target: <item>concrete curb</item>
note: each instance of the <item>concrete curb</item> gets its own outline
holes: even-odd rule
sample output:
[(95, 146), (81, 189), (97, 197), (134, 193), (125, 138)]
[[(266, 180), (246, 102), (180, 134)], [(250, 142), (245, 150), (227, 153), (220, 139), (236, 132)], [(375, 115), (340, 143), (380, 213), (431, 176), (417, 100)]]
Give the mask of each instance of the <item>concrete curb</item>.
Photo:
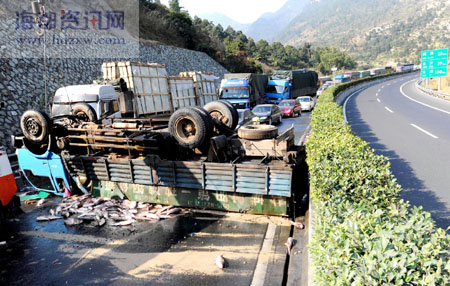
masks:
[(442, 93), (428, 88), (428, 89), (422, 86), (421, 85), (421, 84), (423, 80), (421, 79), (417, 81), (416, 81), (415, 85), (416, 89), (420, 90), (421, 91), (426, 94), (443, 99), (448, 100), (450, 101), (450, 94)]

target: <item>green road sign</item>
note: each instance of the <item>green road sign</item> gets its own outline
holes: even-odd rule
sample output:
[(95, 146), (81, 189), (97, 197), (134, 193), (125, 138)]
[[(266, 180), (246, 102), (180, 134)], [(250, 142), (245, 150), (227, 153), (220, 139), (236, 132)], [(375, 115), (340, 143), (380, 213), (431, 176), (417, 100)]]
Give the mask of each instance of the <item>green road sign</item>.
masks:
[(440, 49), (436, 50), (421, 51), (421, 78), (427, 78), (447, 76), (448, 56), (448, 49)]

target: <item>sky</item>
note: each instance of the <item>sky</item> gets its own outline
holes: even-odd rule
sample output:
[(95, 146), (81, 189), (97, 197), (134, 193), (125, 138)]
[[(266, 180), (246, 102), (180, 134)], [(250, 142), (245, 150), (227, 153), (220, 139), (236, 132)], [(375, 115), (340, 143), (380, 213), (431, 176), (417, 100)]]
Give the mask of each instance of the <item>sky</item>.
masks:
[[(263, 14), (269, 12), (275, 12), (281, 8), (288, 0), (179, 0), (181, 6), (190, 13), (191, 16), (195, 16), (200, 14), (219, 13), (223, 14), (234, 20), (245, 24), (254, 22)], [(161, 3), (168, 5), (169, 0), (161, 0)]]

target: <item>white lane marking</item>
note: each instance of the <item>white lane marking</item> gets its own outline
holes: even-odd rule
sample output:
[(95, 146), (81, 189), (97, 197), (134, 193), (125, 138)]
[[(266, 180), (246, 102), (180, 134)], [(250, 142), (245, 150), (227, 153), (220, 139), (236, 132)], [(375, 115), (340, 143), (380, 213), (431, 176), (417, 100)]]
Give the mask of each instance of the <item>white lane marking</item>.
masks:
[(348, 101), (356, 94), (363, 90), (364, 89), (366, 88), (362, 88), (358, 90), (353, 93), (349, 96), (347, 98), (344, 103), (343, 108), (343, 113), (345, 122), (348, 122), (347, 117), (347, 109), (346, 109)]
[(378, 91), (378, 94), (381, 90), (380, 88)]
[(435, 139), (438, 139), (438, 137), (429, 132), (418, 126), (414, 124), (412, 124), (410, 125), (417, 129), (426, 134)]
[(384, 85), (380, 88), (384, 89), (385, 87), (385, 85)]
[(378, 97), (377, 100), (380, 104), (381, 102), (379, 98)]
[(379, 94), (380, 93), (376, 93), (377, 98)]
[(276, 228), (276, 224), (269, 223), (261, 250), (258, 256), (257, 264), (255, 269), (253, 278), (250, 286), (255, 286), (264, 285), (264, 283), (268, 266), (269, 260), (273, 251), (272, 248), (274, 240)]
[(430, 108), (447, 114), (450, 115), (450, 112), (446, 111), (441, 109), (427, 104), (412, 98), (407, 95), (406, 94), (403, 90), (404, 86), (409, 83), (413, 81), (415, 81), (418, 79), (414, 79), (405, 83), (400, 87), (400, 91), (403, 96), (411, 100), (412, 101), (422, 105)]
[(394, 113), (392, 110), (387, 107), (384, 108), (391, 113)]

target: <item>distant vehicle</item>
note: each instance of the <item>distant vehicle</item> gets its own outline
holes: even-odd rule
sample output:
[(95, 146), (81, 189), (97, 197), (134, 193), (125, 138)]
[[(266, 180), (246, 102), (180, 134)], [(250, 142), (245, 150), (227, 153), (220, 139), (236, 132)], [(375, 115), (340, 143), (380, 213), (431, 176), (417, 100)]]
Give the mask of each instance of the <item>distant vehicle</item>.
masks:
[(319, 85), (321, 85), (321, 86), (327, 82), (332, 81), (332, 78), (329, 76), (322, 76), (324, 77), (320, 77), (319, 80)]
[(316, 96), (320, 97), (319, 96), (330, 86), (327, 84), (325, 84), (321, 86), (316, 93)]
[(397, 66), (396, 71), (397, 72), (401, 72), (410, 71), (414, 69), (414, 64), (403, 64), (405, 65), (401, 65)]
[(312, 111), (315, 106), (315, 101), (312, 97), (307, 96), (301, 97), (300, 97), (295, 100), (301, 105), (301, 109), (302, 111), (306, 110), (308, 111)]
[(351, 77), (349, 75), (341, 74), (337, 74), (339, 75), (335, 75), (335, 83), (338, 84), (339, 84), (351, 81)]
[(266, 75), (250, 73), (238, 73), (234, 74), (225, 74), (224, 78), (221, 83), (219, 94), (219, 98), (229, 102), (237, 109), (250, 109), (256, 105), (264, 102), (266, 88), (268, 80), (268, 76)]
[(373, 68), (375, 69), (370, 69), (370, 75), (372, 76), (376, 76), (386, 74), (386, 69), (384, 68)]
[(370, 70), (365, 70), (358, 72), (360, 73), (360, 77), (361, 79), (363, 78), (370, 77)]
[(277, 105), (271, 104), (262, 104), (260, 105), (255, 106), (252, 112), (260, 118), (260, 123), (266, 123), (270, 125), (271, 125), (276, 122), (276, 123), (281, 124), (283, 115), (281, 110)]
[(301, 115), (301, 107), (299, 103), (295, 100), (289, 99), (288, 100), (284, 100), (279, 104), (279, 108), (280, 108), (283, 114), (283, 116), (290, 117), (302, 116)]
[(272, 75), (268, 83), (266, 90), (266, 98), (265, 102), (270, 103), (278, 103), (286, 99), (294, 99), (300, 96), (307, 96), (305, 95), (313, 96), (316, 94), (318, 87), (318, 75), (315, 71), (305, 70), (295, 70), (291, 71), (281, 70), (276, 70)]
[(257, 117), (252, 111), (244, 109), (239, 109), (238, 111), (237, 109), (239, 116), (238, 127), (236, 128), (247, 125), (252, 124), (252, 122), (253, 118)]
[(344, 75), (350, 77), (351, 80), (356, 80), (360, 79), (360, 72), (354, 71), (347, 71), (349, 72), (345, 72)]

